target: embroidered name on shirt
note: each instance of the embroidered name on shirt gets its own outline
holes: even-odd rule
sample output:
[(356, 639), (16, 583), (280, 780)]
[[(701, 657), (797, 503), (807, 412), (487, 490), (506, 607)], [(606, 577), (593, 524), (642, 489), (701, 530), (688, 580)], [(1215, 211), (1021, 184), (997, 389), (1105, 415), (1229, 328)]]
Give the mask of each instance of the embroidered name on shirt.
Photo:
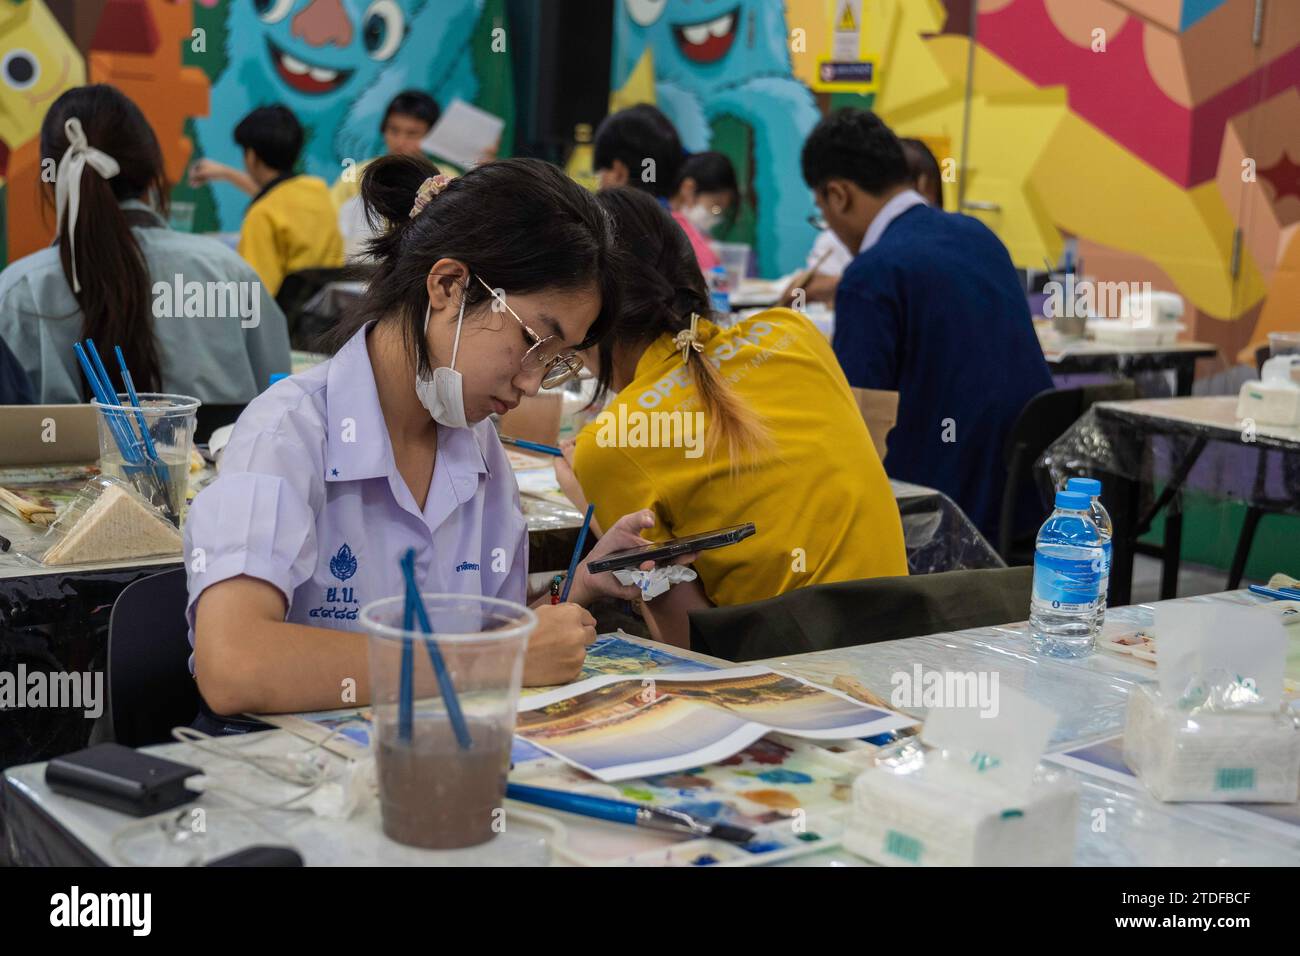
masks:
[(344, 620), (357, 620), (360, 602), (355, 595), (355, 589), (351, 587), (331, 587), (326, 588), (325, 601), (326, 606), (312, 608), (309, 612), (309, 617), (316, 618), (330, 618)]
[(455, 570), (458, 572), (471, 571), (477, 571), (481, 568), (479, 564), (466, 561), (458, 565)]

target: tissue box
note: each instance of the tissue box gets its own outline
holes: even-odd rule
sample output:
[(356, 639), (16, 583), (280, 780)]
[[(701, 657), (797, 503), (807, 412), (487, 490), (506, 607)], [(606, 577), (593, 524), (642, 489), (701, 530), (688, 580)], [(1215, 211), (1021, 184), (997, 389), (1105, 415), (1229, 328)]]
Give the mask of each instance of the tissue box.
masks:
[(1124, 759), (1155, 798), (1164, 801), (1248, 802), (1295, 802), (1300, 795), (1300, 734), (1291, 715), (1283, 712), (1206, 712), (1191, 714), (1165, 705), (1155, 687), (1140, 686), (1131, 693), (1124, 735)]
[(1239, 392), (1237, 411), (1238, 419), (1250, 418), (1258, 424), (1288, 426), (1300, 425), (1300, 389), (1287, 382), (1274, 383), (1255, 380), (1244, 383)]
[(1049, 774), (1035, 781), (1027, 793), (1017, 798), (995, 787), (976, 789), (961, 786), (952, 774), (939, 776), (930, 772), (932, 764), (905, 774), (881, 766), (864, 771), (855, 781), (843, 839), (845, 848), (878, 864), (898, 866), (1070, 866), (1073, 861), (1078, 799), (1077, 788), (1059, 776)]

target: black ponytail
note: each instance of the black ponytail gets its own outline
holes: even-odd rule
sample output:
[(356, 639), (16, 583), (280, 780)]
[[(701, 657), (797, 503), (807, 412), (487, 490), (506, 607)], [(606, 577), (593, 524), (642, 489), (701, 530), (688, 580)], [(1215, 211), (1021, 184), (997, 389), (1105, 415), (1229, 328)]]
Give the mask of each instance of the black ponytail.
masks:
[[(152, 325), (151, 284), (144, 256), (130, 225), (143, 222), (122, 209), (119, 203), (133, 198), (153, 203), (166, 218), (168, 190), (162, 156), (155, 134), (137, 106), (116, 87), (98, 84), (69, 89), (52, 104), (42, 124), (40, 142), (42, 159), (57, 164), (69, 146), (64, 123), (73, 116), (80, 121), (88, 143), (116, 160), (121, 171), (109, 180), (87, 164), (81, 173), (79, 209), (74, 235), (79, 292), (75, 291), (68, 231), (67, 213), (58, 225), (60, 262), (83, 316), (82, 336), (94, 339), (101, 352), (120, 345), (136, 386), (141, 391), (160, 391), (163, 386), (158, 350)], [(113, 362), (105, 362), (117, 389), (124, 390)], [(47, 205), (53, 206), (53, 189), (42, 191)]]

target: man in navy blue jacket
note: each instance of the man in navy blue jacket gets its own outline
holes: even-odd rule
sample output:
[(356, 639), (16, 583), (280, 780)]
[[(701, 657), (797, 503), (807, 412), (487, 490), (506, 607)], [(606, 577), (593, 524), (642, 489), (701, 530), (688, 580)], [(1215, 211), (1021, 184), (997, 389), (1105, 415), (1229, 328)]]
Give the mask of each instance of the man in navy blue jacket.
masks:
[[(873, 112), (844, 108), (821, 121), (806, 141), (802, 155), (803, 174), (830, 229), (856, 256), (843, 275), (836, 292), (834, 350), (852, 386), (900, 392), (897, 423), (887, 440), (886, 470), (891, 477), (935, 487), (954, 499), (985, 535), (995, 542), (1004, 480), (1003, 447), (1008, 430), (1031, 396), (1054, 386), (1029, 316), (1026, 297), (1007, 251), (998, 238), (977, 219), (932, 208), (911, 188), (905, 156), (897, 138)], [(1026, 499), (1017, 526), (1033, 521), (1034, 500)]]

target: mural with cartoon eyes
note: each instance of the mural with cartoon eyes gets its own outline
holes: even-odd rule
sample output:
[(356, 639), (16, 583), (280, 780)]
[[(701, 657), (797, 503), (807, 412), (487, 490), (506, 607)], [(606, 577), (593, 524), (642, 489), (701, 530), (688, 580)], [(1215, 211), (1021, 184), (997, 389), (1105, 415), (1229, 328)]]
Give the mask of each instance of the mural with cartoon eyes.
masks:
[(8, 149), (14, 149), (36, 136), (48, 106), (63, 90), (85, 82), (85, 63), (79, 52), (61, 28), (46, 5), (38, 0), (24, 3), (0, 5), (0, 142)]
[(619, 0), (616, 10), (613, 68), (615, 89), (623, 87), (646, 54), (651, 58), (657, 104), (674, 123), (688, 152), (711, 149), (714, 121), (727, 115), (747, 125), (752, 135), (752, 189), (756, 203), (756, 250), (758, 270), (766, 276), (787, 273), (801, 265), (816, 235), (805, 219), (816, 210), (799, 169), (799, 149), (820, 116), (811, 90), (791, 74), (784, 3), (764, 0)]
[[(383, 151), (378, 121), (392, 96), (406, 88), (426, 89), (442, 106), (457, 97), (473, 101), (478, 89), (469, 42), (483, 10), (484, 0), (230, 0), (227, 17), (227, 67), (213, 86), (210, 115), (195, 122), (201, 154), (242, 169), (242, 150), (233, 142), (232, 131), (245, 114), (260, 106), (281, 103), (297, 114), (307, 136), (300, 162), (301, 170), (332, 182), (340, 175), (345, 157), (359, 162)], [(212, 188), (221, 230), (237, 229), (249, 198), (227, 184)]]

